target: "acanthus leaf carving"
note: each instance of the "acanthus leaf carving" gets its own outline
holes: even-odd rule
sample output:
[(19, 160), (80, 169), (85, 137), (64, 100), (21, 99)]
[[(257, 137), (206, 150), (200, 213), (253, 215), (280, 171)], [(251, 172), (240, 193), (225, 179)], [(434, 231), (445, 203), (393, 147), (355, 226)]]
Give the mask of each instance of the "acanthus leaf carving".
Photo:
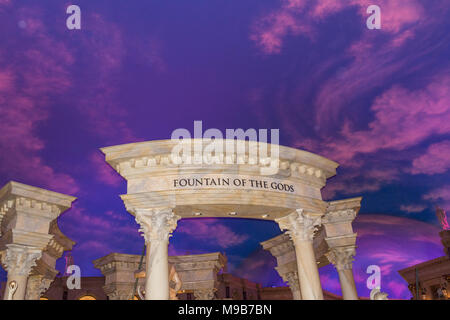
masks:
[(306, 214), (302, 209), (297, 209), (297, 210), (286, 216), (275, 220), (279, 225), (282, 230), (286, 230), (293, 240), (301, 240), (312, 241), (315, 233), (318, 229), (321, 224), (321, 216), (314, 216)]
[(348, 270), (352, 269), (352, 266), (355, 254), (355, 248), (354, 246), (350, 246), (348, 247), (341, 247), (331, 248), (329, 252), (325, 254), (327, 255), (326, 256), (330, 262), (331, 263), (335, 266), (337, 270)]
[(181, 218), (174, 214), (171, 208), (164, 208), (162, 209), (135, 209), (135, 220), (140, 226), (139, 232), (142, 232), (146, 242), (157, 241), (167, 241), (176, 227), (177, 225), (177, 221)]
[(35, 248), (29, 247), (13, 244), (8, 244), (6, 251), (2, 256), (2, 263), (8, 273), (19, 275), (23, 275), (28, 276), (32, 268), (36, 265), (36, 261), (41, 258), (42, 254), (42, 250)]

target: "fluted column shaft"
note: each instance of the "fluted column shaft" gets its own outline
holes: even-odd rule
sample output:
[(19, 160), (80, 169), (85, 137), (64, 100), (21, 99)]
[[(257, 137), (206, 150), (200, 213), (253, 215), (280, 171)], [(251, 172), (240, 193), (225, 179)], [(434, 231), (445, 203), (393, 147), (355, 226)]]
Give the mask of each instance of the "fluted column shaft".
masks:
[(300, 209), (287, 216), (276, 220), (282, 230), (287, 230), (293, 241), (295, 248), (296, 255), (301, 294), (303, 300), (323, 300), (323, 294), (313, 246), (313, 241), (314, 233), (320, 224), (320, 216), (312, 216), (306, 214)]
[(168, 250), (169, 238), (176, 227), (179, 217), (174, 214), (170, 208), (162, 209), (144, 209), (136, 210), (136, 221), (141, 225), (141, 229), (147, 245), (146, 266), (145, 300), (169, 300), (169, 277)]

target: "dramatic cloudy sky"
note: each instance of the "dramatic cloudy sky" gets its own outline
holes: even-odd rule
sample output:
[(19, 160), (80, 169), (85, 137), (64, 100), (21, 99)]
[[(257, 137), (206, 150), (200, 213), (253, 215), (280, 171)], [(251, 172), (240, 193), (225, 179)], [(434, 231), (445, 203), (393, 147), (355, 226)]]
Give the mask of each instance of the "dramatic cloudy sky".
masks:
[[(140, 254), (143, 244), (135, 223), (117, 195), (125, 193), (125, 183), (103, 160), (99, 147), (132, 142), (168, 138), (175, 128), (193, 129), (193, 120), (202, 120), (204, 128), (279, 128), (282, 144), (318, 153), (340, 163), (338, 174), (323, 191), (324, 199), (335, 199), (362, 195), (364, 199), (360, 214), (354, 226), (359, 235), (355, 271), (359, 294), (367, 296), (369, 291), (365, 286), (367, 265), (381, 265), (381, 286), (391, 297), (408, 299), (410, 295), (397, 270), (443, 254), (438, 236), (439, 226), (434, 214), (434, 205), (450, 208), (450, 10), (447, 0), (320, 0), (170, 1), (80, 0), (75, 3), (82, 9), (82, 30), (66, 29), (66, 7), (72, 3), (62, 1), (0, 0), (0, 184), (13, 180), (77, 196), (75, 206), (60, 217), (59, 224), (62, 231), (77, 242), (73, 252), (75, 263), (81, 266), (83, 275), (99, 275), (90, 261), (112, 252)], [(272, 268), (275, 263), (258, 243), (279, 234), (279, 227), (270, 221), (210, 220), (180, 221), (170, 246), (171, 254), (199, 253), (217, 251), (227, 253), (230, 271), (270, 286), (283, 284)], [(366, 28), (367, 8), (371, 3), (381, 6), (382, 30), (370, 30)], [(321, 271), (324, 288), (339, 294), (336, 271), (329, 267)]]

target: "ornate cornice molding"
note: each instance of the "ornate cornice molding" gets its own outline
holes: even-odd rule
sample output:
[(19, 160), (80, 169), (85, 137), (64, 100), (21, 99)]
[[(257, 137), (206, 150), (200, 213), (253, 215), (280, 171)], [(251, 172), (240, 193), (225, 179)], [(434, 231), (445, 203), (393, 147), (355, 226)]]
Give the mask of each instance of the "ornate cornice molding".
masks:
[[(182, 141), (176, 140), (168, 140), (152, 141), (102, 148), (101, 151), (105, 154), (107, 162), (118, 172), (127, 179), (136, 174), (148, 173), (162, 171), (166, 169), (174, 169), (187, 168), (201, 164), (207, 168), (209, 162), (214, 167), (220, 166), (224, 168), (234, 166), (244, 165), (241, 168), (257, 168), (261, 173), (266, 168), (276, 168), (278, 174), (302, 177), (308, 177), (317, 184), (324, 184), (325, 180), (336, 174), (337, 163), (317, 155), (304, 151), (274, 144), (269, 144), (261, 142), (227, 139), (216, 139), (214, 142), (209, 139), (186, 139)], [(205, 157), (204, 150), (215, 150)], [(184, 151), (181, 157), (179, 151)], [(214, 144), (214, 148), (210, 148), (212, 143)]]
[[(137, 157), (123, 160), (114, 165), (115, 170), (124, 177), (131, 178), (136, 175), (142, 175), (142, 172), (149, 171), (149, 174), (156, 170), (161, 170), (173, 168), (178, 168), (181, 164), (174, 163), (170, 154), (162, 154), (152, 157)], [(319, 168), (303, 163), (286, 160), (276, 161), (276, 167), (278, 174), (285, 176), (290, 176), (308, 181), (312, 184), (319, 186), (324, 186), (326, 179), (326, 174)], [(220, 154), (214, 158), (219, 160), (209, 166), (214, 167), (223, 166), (223, 170), (230, 166), (242, 166), (242, 169), (234, 168), (234, 170), (240, 171), (244, 168), (248, 169), (247, 165), (258, 167), (261, 172), (266, 168), (272, 168), (270, 157), (261, 157), (256, 156), (250, 157), (247, 155), (238, 156), (235, 154), (225, 157), (224, 154)], [(191, 166), (197, 166), (197, 162), (207, 167), (208, 165), (197, 160), (196, 163), (183, 163), (182, 165), (187, 169)]]
[(350, 222), (354, 220), (357, 214), (355, 210), (353, 209), (344, 209), (346, 210), (341, 210), (329, 212), (326, 213), (321, 221), (325, 224), (332, 223), (336, 223), (349, 221)]
[(323, 218), (323, 224), (334, 223), (338, 223), (348, 221), (350, 222), (354, 220), (360, 209), (361, 205), (362, 197), (358, 197), (354, 198), (346, 199), (341, 200), (331, 201), (327, 203), (327, 209), (325, 214)]

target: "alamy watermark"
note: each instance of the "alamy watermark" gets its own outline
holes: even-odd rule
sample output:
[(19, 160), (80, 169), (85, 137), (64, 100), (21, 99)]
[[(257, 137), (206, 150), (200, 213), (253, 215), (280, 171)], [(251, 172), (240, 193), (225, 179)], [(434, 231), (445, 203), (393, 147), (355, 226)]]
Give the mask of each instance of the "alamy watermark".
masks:
[(179, 128), (173, 131), (171, 135), (171, 140), (178, 143), (172, 148), (171, 157), (171, 161), (175, 164), (201, 165), (202, 164), (209, 165), (213, 164), (222, 165), (236, 165), (243, 164), (258, 165), (260, 168), (260, 173), (264, 175), (272, 175), (277, 173), (279, 168), (279, 129), (260, 129), (258, 130), (251, 128), (244, 130), (240, 128), (236, 129), (226, 129), (224, 135), (220, 129), (210, 128), (203, 132), (203, 126), (202, 121), (194, 121), (194, 134), (192, 138), (190, 131), (184, 128)]
[(371, 275), (367, 278), (366, 285), (369, 290), (376, 289), (381, 289), (381, 268), (377, 265), (369, 265), (366, 270), (366, 273)]

